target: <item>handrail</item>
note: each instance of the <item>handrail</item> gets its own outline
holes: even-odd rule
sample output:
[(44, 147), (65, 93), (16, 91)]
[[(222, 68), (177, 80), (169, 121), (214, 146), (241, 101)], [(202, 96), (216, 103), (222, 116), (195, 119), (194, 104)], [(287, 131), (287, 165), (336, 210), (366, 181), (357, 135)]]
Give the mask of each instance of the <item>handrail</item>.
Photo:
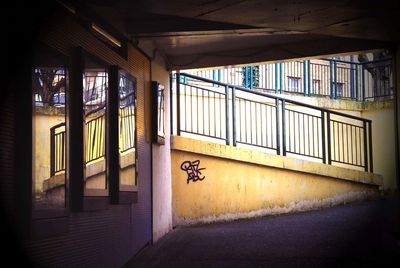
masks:
[(227, 87), (238, 89), (245, 92), (254, 94), (265, 97), (272, 98), (277, 100), (284, 101), (283, 100), (290, 103), (303, 106), (314, 109), (327, 112), (341, 116), (343, 116), (362, 121), (371, 122), (371, 120), (339, 112), (320, 107), (301, 102), (293, 100), (280, 96), (259, 92), (252, 90), (250, 90), (240, 86), (235, 86), (225, 83), (208, 79), (185, 73), (179, 73), (179, 75), (181, 75), (189, 77), (198, 80), (215, 84), (222, 86)]
[(50, 128), (50, 131), (58, 128), (66, 125), (66, 123), (64, 122), (62, 122), (58, 124), (53, 126), (53, 127)]

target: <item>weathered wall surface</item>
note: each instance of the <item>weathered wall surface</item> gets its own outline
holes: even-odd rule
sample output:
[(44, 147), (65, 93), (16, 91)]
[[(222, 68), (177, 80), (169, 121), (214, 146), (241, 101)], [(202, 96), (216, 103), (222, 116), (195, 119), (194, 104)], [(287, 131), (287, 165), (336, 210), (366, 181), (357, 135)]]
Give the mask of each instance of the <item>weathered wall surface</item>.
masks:
[[(172, 164), (172, 175), (174, 224), (177, 225), (233, 219), (262, 215), (300, 211), (341, 204), (369, 198), (378, 194), (378, 188), (382, 180), (380, 176), (354, 170), (303, 161), (290, 158), (270, 155), (264, 153), (177, 137), (173, 137)], [(181, 167), (185, 161), (189, 161), (195, 165), (188, 169), (188, 162)], [(189, 174), (199, 175), (189, 179)], [(196, 167), (196, 160), (200, 161)], [(195, 172), (199, 170), (201, 174)]]

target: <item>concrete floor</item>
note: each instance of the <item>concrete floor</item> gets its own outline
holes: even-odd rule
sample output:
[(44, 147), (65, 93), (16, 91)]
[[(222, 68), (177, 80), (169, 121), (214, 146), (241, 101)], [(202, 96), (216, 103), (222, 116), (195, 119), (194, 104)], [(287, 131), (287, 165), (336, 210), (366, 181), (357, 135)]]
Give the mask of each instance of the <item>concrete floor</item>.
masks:
[(351, 204), (315, 211), (266, 217), (228, 222), (177, 228), (172, 231), (153, 245), (146, 248), (131, 260), (125, 267), (279, 267), (340, 267), (345, 266), (388, 267), (400, 267), (400, 199), (392, 197), (373, 201)]

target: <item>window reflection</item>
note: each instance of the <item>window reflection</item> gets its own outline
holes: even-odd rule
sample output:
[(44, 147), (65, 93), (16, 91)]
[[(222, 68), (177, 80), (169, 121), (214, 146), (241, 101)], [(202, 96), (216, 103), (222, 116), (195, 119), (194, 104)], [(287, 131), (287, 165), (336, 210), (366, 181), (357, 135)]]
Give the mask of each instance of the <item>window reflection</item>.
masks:
[(38, 62), (44, 62), (33, 67), (32, 78), (33, 110), (33, 148), (33, 205), (34, 209), (46, 209), (65, 208), (65, 179), (66, 163), (66, 131), (65, 120), (66, 108), (65, 104), (66, 86), (66, 71), (61, 61), (56, 59), (53, 55), (42, 54), (38, 53)]
[(108, 89), (108, 75), (105, 68), (91, 67), (93, 63), (89, 62), (88, 65), (83, 74), (83, 96), (84, 122), (85, 166), (85, 185), (86, 189), (94, 189), (103, 190), (107, 189), (106, 174), (105, 176), (106, 166), (105, 154), (106, 144), (106, 92)]
[(120, 165), (120, 178), (121, 190), (134, 190), (137, 184), (136, 175), (136, 132), (136, 80), (126, 72), (120, 71), (119, 76), (119, 143)]

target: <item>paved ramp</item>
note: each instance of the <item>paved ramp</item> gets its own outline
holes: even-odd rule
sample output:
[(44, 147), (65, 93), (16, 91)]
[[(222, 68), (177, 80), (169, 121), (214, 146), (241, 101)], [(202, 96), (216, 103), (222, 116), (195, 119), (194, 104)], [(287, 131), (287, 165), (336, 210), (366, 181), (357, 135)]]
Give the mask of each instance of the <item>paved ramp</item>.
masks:
[(126, 267), (301, 267), (332, 267), (352, 265), (360, 265), (370, 267), (394, 267), (399, 265), (398, 256), (400, 256), (400, 198), (387, 198), (374, 201), (350, 204), (321, 210), (287, 215), (273, 216), (223, 223), (195, 226), (175, 229), (153, 245), (145, 249), (128, 263)]

